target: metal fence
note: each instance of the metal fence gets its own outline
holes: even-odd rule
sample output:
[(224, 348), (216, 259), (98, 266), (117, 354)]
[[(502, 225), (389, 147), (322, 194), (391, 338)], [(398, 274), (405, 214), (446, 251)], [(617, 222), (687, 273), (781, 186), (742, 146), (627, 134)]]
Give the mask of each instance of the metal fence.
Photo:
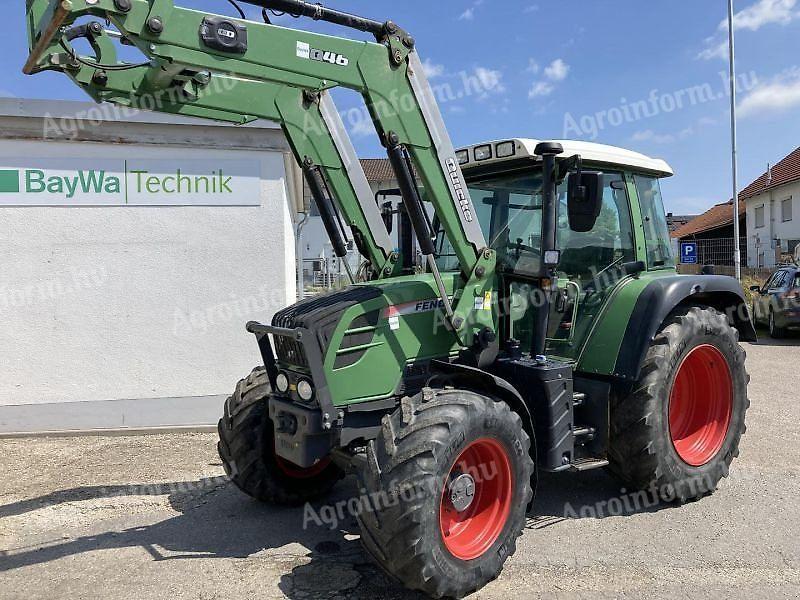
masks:
[[(714, 274), (735, 276), (734, 253), (734, 238), (722, 238), (720, 239), (684, 239), (679, 242), (691, 242), (697, 245), (697, 264), (678, 264), (679, 273), (688, 274), (697, 274), (703, 271), (703, 267), (712, 267)], [(768, 248), (769, 256), (762, 252), (757, 256), (749, 257), (748, 252), (748, 239), (744, 237), (740, 240), (742, 272), (742, 279), (748, 283), (765, 281), (778, 265), (791, 263), (794, 259), (791, 254)]]

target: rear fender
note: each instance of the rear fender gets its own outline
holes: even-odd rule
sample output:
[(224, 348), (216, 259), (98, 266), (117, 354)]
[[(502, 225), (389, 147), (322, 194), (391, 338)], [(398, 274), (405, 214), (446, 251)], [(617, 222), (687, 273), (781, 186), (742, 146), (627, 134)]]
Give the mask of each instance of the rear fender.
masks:
[(642, 290), (636, 301), (620, 345), (613, 373), (608, 374), (614, 378), (630, 381), (638, 380), (642, 364), (651, 342), (671, 313), (677, 308), (685, 306), (709, 306), (725, 314), (731, 325), (737, 329), (741, 341), (757, 342), (757, 336), (741, 285), (733, 277), (704, 275), (692, 276), (677, 275), (655, 278)]

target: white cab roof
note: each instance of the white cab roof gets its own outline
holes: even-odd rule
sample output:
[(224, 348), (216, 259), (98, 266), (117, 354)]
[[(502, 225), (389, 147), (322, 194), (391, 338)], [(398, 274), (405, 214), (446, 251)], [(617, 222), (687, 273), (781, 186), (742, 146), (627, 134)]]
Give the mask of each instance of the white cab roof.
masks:
[[(564, 149), (563, 157), (569, 157), (578, 154), (587, 162), (616, 165), (654, 174), (660, 177), (668, 177), (674, 174), (673, 170), (664, 160), (652, 158), (640, 153), (613, 146), (584, 141), (562, 140), (545, 140), (560, 143)], [(508, 139), (479, 144), (463, 149), (469, 151), (469, 162), (461, 165), (463, 169), (486, 164), (497, 163), (522, 158), (538, 158), (534, 153), (536, 146), (543, 140), (527, 139)], [(497, 158), (497, 147), (505, 144), (507, 148), (508, 142), (513, 142), (515, 147), (514, 154), (503, 158)], [(473, 150), (492, 146), (492, 158), (476, 161)]]

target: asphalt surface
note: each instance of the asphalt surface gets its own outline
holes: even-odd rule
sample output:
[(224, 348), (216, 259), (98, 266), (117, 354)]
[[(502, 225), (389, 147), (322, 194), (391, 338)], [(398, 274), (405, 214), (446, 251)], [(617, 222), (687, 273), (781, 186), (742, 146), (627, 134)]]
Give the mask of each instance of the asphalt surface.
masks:
[[(418, 598), (385, 579), (361, 551), (355, 522), (349, 517), (334, 530), (318, 526), (304, 509), (277, 509), (250, 501), (226, 482), (215, 448), (215, 437), (206, 433), (133, 437), (102, 437), (0, 440), (0, 598), (160, 599), (271, 598)], [(618, 483), (603, 471), (545, 476), (540, 483), (536, 512), (500, 579), (476, 594), (475, 598), (799, 598), (800, 590), (800, 338), (778, 344), (767, 339), (758, 345), (747, 345), (751, 407), (738, 461), (715, 495), (685, 506), (655, 505), (643, 500), (620, 502), (626, 498)], [(353, 480), (340, 483), (330, 503), (343, 502), (357, 491)]]

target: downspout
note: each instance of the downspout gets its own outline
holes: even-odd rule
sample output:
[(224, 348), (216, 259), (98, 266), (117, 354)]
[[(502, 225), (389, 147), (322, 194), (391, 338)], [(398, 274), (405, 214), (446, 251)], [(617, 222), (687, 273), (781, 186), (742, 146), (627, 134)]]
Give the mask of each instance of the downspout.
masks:
[(304, 254), (302, 234), (303, 230), (309, 219), (309, 213), (303, 211), (301, 220), (297, 223), (296, 232), (296, 259), (297, 281), (297, 296), (298, 300), (302, 300), (304, 297), (304, 279), (303, 258)]

